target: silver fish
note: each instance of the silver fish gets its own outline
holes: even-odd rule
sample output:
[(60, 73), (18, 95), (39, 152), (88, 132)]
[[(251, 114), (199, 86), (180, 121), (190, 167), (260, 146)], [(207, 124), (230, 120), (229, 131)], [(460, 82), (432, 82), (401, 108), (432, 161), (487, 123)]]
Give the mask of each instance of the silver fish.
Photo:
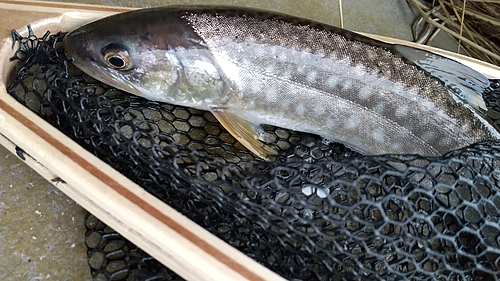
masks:
[(226, 129), (251, 151), (264, 159), (275, 153), (264, 144), (261, 123), (319, 135), (329, 140), (343, 143), (349, 147), (365, 154), (419, 154), (433, 156), (483, 140), (500, 138), (497, 128), (482, 115), (486, 109), (480, 93), (489, 85), (489, 80), (473, 70), (454, 61), (431, 53), (400, 45), (390, 45), (342, 29), (288, 16), (253, 10), (236, 10), (228, 8), (192, 8), (175, 7), (138, 10), (112, 16), (89, 24), (69, 33), (64, 40), (65, 53), (82, 70), (95, 78), (115, 87), (152, 100), (211, 111)]

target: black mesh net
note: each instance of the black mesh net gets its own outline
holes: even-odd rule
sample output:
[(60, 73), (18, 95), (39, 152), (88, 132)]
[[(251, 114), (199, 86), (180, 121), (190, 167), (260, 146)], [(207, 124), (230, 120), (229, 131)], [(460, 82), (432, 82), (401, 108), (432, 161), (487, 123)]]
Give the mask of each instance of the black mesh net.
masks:
[(183, 279), (157, 261), (118, 233), (89, 213), (86, 217), (85, 225), (87, 229), (86, 237), (85, 241), (88, 248), (88, 262), (91, 272), (94, 281), (98, 281), (115, 280), (113, 281), (125, 280), (129, 281), (136, 280), (158, 281), (162, 280), (175, 281), (182, 281)]
[[(361, 156), (339, 144), (324, 142), (320, 137), (273, 127), (265, 127), (269, 138), (280, 153), (276, 161), (269, 163), (256, 159), (216, 122), (210, 113), (192, 109), (149, 101), (103, 85), (73, 68), (56, 49), (63, 33), (42, 38), (14, 36), (21, 46), (15, 59), (20, 65), (8, 89), (11, 95), (71, 138), (154, 195), (245, 254), (288, 279), (318, 280), (500, 280), (500, 140), (483, 142), (433, 158), (409, 155)], [(181, 279), (94, 218), (87, 220), (90, 265), (95, 279), (130, 280), (142, 279), (175, 280)], [(491, 119), (500, 124), (500, 84), (496, 81), (484, 94)]]

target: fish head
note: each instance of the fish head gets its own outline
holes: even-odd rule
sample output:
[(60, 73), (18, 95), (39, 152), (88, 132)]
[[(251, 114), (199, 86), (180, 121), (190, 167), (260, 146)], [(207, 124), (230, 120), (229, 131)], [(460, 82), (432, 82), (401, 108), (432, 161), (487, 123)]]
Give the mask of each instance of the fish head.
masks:
[(226, 101), (224, 80), (212, 55), (201, 38), (176, 14), (159, 10), (149, 10), (147, 14), (140, 10), (116, 15), (93, 22), (77, 29), (67, 34), (64, 39), (64, 48), (66, 56), (81, 70), (96, 79), (119, 89), (151, 100), (204, 109), (211, 105), (220, 105)]

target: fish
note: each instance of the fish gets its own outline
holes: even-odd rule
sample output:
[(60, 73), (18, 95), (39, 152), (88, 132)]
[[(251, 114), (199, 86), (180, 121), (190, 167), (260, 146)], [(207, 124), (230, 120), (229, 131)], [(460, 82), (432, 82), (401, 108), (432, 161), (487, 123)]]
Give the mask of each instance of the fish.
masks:
[(434, 156), (484, 140), (500, 139), (499, 129), (484, 115), (487, 109), (481, 95), (491, 82), (479, 73), (455, 61), (430, 52), (402, 45), (384, 43), (347, 30), (296, 17), (254, 9), (219, 7), (188, 7), (176, 6), (143, 9), (117, 14), (87, 24), (68, 33), (63, 40), (65, 54), (79, 69), (98, 80), (129, 93), (151, 100), (210, 111), (228, 132), (252, 152), (263, 159), (271, 159), (277, 152), (266, 143), (265, 135), (261, 125), (265, 124), (317, 135), (329, 141), (339, 142), (360, 153), (370, 155), (393, 154), (414, 154)]

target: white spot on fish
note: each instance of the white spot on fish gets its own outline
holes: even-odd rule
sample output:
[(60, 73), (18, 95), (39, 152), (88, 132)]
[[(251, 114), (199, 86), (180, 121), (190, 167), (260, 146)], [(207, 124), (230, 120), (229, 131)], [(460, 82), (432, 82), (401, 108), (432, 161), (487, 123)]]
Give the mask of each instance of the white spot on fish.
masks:
[(299, 103), (296, 108), (296, 112), (299, 116), (303, 116), (305, 112), (305, 108), (303, 104), (301, 103)]
[(385, 105), (383, 103), (379, 103), (373, 108), (373, 112), (374, 111), (379, 114), (383, 114), (383, 113), (385, 109)]
[(307, 81), (311, 84), (313, 84), (316, 80), (317, 76), (317, 72), (315, 71), (310, 71), (307, 75)]
[(348, 91), (349, 90), (353, 87), (353, 83), (351, 79), (344, 79), (340, 82), (342, 83), (342, 88), (344, 91)]
[(290, 107), (291, 102), (290, 99), (283, 99), (282, 105), (284, 109), (289, 109)]
[(409, 108), (407, 105), (401, 105), (396, 108), (395, 116), (399, 118), (405, 117), (408, 114)]
[(398, 142), (394, 142), (390, 144), (392, 145), (391, 146), (393, 150), (397, 151), (401, 150), (402, 146), (402, 144)]
[(250, 89), (251, 93), (256, 94), (260, 92), (261, 90), (261, 84), (257, 82), (258, 83), (251, 83), (250, 85)]
[(278, 95), (277, 91), (275, 87), (272, 86), (268, 88), (266, 92), (266, 97), (269, 102), (272, 102), (277, 101)]
[(297, 67), (297, 72), (303, 74), (306, 70), (306, 69), (305, 65), (302, 64)]
[(327, 129), (328, 128), (332, 129), (335, 128), (335, 124), (336, 125), (334, 121), (330, 119), (327, 119), (326, 122)]
[(367, 86), (363, 86), (359, 91), (359, 97), (361, 100), (365, 100), (371, 97), (372, 93), (373, 93), (373, 89)]
[(251, 100), (247, 102), (246, 107), (250, 109), (256, 108), (255, 107), (255, 100)]
[(381, 129), (380, 128), (373, 131), (373, 137), (376, 142), (380, 143), (384, 143), (385, 141), (385, 132)]
[(324, 113), (325, 111), (325, 104), (323, 103), (318, 103), (314, 108), (314, 110), (315, 114), (319, 115)]
[(348, 130), (352, 130), (358, 127), (361, 122), (361, 120), (360, 116), (356, 115), (352, 115), (347, 121), (345, 127)]
[(449, 146), (449, 144), (450, 144), (452, 140), (448, 137), (444, 137), (446, 138), (442, 138), (439, 142), (440, 145), (443, 146)]
[(427, 142), (430, 142), (434, 140), (435, 136), (434, 132), (430, 131), (426, 131), (428, 132), (423, 133), (421, 137), (421, 139)]
[(327, 80), (326, 82), (328, 86), (328, 87), (333, 88), (337, 87), (338, 83), (339, 82), (337, 77), (335, 76), (330, 76)]

